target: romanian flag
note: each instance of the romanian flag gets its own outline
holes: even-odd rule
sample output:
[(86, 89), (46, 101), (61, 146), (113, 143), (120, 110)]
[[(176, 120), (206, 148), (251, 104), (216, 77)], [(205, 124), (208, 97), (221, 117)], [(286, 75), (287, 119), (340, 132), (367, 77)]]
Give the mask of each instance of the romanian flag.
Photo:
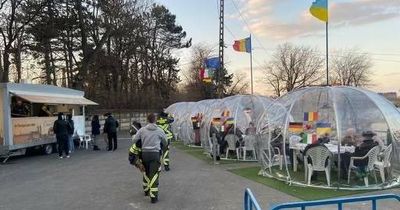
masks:
[(310, 122), (317, 121), (318, 119), (318, 112), (305, 112), (304, 115), (304, 121), (306, 122)]
[(289, 122), (289, 131), (295, 133), (299, 133), (303, 131), (303, 123), (301, 122)]
[(251, 38), (249, 37), (244, 39), (239, 40), (235, 40), (234, 45), (233, 43), (233, 48), (235, 51), (251, 53)]
[(328, 22), (328, 4), (327, 0), (315, 0), (315, 2), (313, 2), (311, 7), (310, 8), (310, 12), (313, 16), (322, 21), (327, 22)]
[(318, 122), (320, 123), (316, 123), (316, 131), (319, 136), (321, 136), (327, 133), (330, 134), (332, 130), (331, 128), (331, 124), (330, 123)]

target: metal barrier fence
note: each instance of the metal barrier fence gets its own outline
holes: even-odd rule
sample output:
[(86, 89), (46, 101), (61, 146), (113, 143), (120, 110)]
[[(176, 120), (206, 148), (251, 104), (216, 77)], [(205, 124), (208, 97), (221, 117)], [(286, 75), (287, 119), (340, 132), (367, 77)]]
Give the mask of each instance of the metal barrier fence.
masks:
[(257, 201), (249, 188), (246, 188), (244, 195), (244, 210), (261, 210), (261, 209)]
[(390, 199), (397, 199), (400, 203), (400, 196), (395, 194), (384, 194), (382, 195), (377, 195), (365, 196), (346, 198), (329, 199), (325, 200), (308, 201), (302, 202), (297, 202), (281, 204), (274, 206), (271, 210), (291, 209), (294, 208), (301, 208), (301, 210), (305, 210), (307, 206), (308, 207), (317, 206), (336, 205), (338, 206), (338, 210), (342, 210), (343, 208), (343, 204), (367, 201), (371, 201), (372, 203), (372, 210), (377, 210), (377, 200)]

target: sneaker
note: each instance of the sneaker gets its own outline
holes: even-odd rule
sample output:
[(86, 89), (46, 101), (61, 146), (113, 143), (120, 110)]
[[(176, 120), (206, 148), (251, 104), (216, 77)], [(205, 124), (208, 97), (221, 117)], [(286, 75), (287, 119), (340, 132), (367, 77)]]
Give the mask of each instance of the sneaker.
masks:
[(67, 154), (66, 158), (70, 158), (69, 154), (68, 156)]
[(63, 156), (59, 156), (59, 159), (63, 159)]
[(151, 203), (156, 203), (158, 200), (158, 198), (156, 197), (152, 197), (151, 199)]

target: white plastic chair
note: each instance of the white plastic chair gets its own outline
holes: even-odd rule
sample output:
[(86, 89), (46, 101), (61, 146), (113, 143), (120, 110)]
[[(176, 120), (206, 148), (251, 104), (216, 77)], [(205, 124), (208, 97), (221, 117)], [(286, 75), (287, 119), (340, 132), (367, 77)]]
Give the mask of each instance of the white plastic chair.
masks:
[(80, 143), (80, 147), (83, 147), (84, 146), (86, 150), (89, 149), (89, 142), (93, 141), (92, 140), (91, 136), (87, 134), (83, 135), (79, 135)]
[(383, 184), (385, 181), (385, 168), (389, 168), (391, 166), (390, 164), (392, 149), (392, 144), (390, 144), (383, 152), (383, 159), (384, 160), (380, 161), (379, 160), (374, 163), (374, 167), (378, 170), (379, 170), (382, 182)]
[(271, 168), (274, 164), (275, 162), (279, 162), (280, 170), (282, 170), (283, 166), (283, 156), (280, 152), (280, 150), (277, 146), (273, 148), (270, 143), (269, 145), (268, 138), (269, 138), (268, 135), (264, 134), (263, 134), (260, 136), (261, 140), (260, 151), (261, 157), (261, 161), (263, 161), (266, 163), (266, 167), (268, 167), (271, 173)]
[(244, 140), (244, 146), (242, 147), (243, 153), (243, 160), (246, 160), (247, 151), (252, 151), (253, 156), (256, 161), (257, 159), (256, 151), (255, 149), (256, 137), (253, 135), (249, 135), (245, 136), (243, 140)]
[[(350, 182), (351, 169), (357, 169), (357, 166), (354, 165), (354, 160), (362, 160), (368, 158), (368, 162), (366, 170), (368, 171), (366, 172), (373, 172), (375, 180), (376, 183), (377, 181), (376, 175), (374, 169), (374, 165), (377, 161), (378, 156), (380, 151), (380, 147), (378, 146), (374, 146), (365, 156), (361, 157), (351, 157), (349, 166), (348, 177), (348, 185)], [(368, 177), (367, 175), (364, 179), (365, 186), (368, 187)]]
[[(325, 171), (328, 186), (330, 186), (330, 170), (331, 166), (332, 154), (329, 150), (329, 149), (323, 146), (317, 146), (309, 149), (307, 151), (304, 157), (304, 162), (306, 167), (305, 173), (308, 179), (308, 185), (310, 185), (311, 181), (311, 177), (314, 171)], [(313, 163), (308, 163), (308, 157), (310, 157), (312, 162)], [(326, 167), (325, 165), (326, 161), (328, 158), (328, 163)]]
[(224, 157), (228, 158), (229, 151), (236, 151), (236, 155), (238, 160), (239, 158), (239, 148), (236, 148), (236, 141), (237, 143), (239, 139), (236, 135), (232, 134), (229, 134), (225, 136), (225, 140), (226, 142), (227, 140), (228, 146), (226, 150), (226, 156)]

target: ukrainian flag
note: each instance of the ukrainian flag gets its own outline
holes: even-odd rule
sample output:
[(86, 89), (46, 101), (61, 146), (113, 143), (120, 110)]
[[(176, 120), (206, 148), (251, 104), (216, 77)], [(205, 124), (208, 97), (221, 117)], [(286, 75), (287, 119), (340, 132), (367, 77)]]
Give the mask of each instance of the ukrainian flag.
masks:
[(233, 43), (233, 48), (235, 51), (251, 53), (251, 39), (252, 38), (248, 37), (247, 38), (239, 40), (235, 40), (234, 45)]
[(310, 8), (310, 12), (313, 16), (322, 21), (327, 22), (328, 22), (328, 4), (327, 0), (315, 0), (315, 2), (313, 2), (311, 7)]

